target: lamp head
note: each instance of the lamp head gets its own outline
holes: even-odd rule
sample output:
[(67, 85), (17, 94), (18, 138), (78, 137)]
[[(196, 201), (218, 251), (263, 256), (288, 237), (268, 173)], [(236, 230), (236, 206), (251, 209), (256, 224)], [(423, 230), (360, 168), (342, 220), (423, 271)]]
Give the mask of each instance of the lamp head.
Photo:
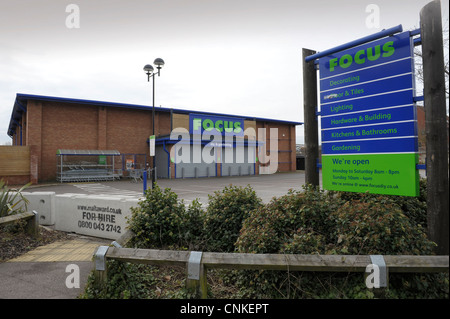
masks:
[(143, 70), (148, 74), (149, 74), (153, 73), (154, 69), (152, 65), (148, 64), (144, 66)]
[(159, 69), (163, 66), (164, 66), (165, 63), (163, 59), (159, 58), (156, 58), (154, 61), (154, 63), (158, 68)]

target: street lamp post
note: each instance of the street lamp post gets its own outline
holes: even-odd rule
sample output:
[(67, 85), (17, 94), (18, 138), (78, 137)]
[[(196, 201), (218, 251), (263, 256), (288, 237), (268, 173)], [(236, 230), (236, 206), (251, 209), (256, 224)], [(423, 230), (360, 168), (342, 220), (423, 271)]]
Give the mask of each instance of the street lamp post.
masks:
[[(152, 65), (148, 64), (143, 67), (145, 68), (143, 68), (146, 73), (148, 77), (148, 83), (150, 80), (150, 78), (153, 78), (153, 82), (152, 103), (153, 107), (152, 108), (152, 134), (154, 137), (155, 133), (155, 74), (159, 75), (160, 77), (160, 71), (162, 67), (163, 67), (165, 63), (163, 59), (157, 57), (154, 61), (154, 65), (155, 65), (157, 69), (156, 73), (154, 73), (154, 69)], [(156, 155), (156, 151), (155, 153), (152, 160), (152, 190), (155, 186), (156, 182), (156, 161), (155, 159)]]

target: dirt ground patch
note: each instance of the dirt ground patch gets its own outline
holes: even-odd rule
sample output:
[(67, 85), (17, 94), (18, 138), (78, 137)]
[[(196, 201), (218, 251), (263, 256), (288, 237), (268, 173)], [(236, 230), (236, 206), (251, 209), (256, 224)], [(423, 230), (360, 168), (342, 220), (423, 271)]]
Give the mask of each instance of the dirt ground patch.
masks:
[(40, 237), (36, 239), (28, 235), (21, 230), (20, 226), (12, 227), (8, 227), (0, 227), (0, 262), (4, 262), (10, 259), (12, 259), (24, 254), (29, 251), (34, 249), (37, 247), (49, 244), (59, 240), (68, 240), (72, 238), (63, 232), (53, 230), (40, 226), (39, 231)]

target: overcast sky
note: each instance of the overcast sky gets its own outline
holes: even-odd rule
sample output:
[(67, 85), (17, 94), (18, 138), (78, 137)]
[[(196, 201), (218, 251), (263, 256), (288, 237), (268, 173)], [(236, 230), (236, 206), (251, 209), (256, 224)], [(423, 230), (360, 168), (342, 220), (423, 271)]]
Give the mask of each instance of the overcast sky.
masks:
[[(404, 30), (418, 29), (420, 9), (430, 0), (316, 0), (312, 1), (290, 0), (26, 0), (0, 0), (0, 145), (10, 141), (7, 132), (16, 93), (44, 95), (147, 105), (151, 105), (151, 87), (142, 67), (160, 56), (166, 63), (156, 83), (156, 106), (262, 117), (303, 122), (301, 49), (307, 48), (319, 51), (401, 24)], [(371, 13), (365, 12), (368, 4), (376, 4), (380, 11), (380, 26), (367, 25), (366, 20)], [(80, 11), (79, 28), (68, 28), (66, 22), (75, 12), (66, 12), (69, 4), (76, 4)], [(448, 0), (442, 1), (444, 21), (448, 21)], [(297, 129), (297, 143), (303, 143), (303, 126)]]

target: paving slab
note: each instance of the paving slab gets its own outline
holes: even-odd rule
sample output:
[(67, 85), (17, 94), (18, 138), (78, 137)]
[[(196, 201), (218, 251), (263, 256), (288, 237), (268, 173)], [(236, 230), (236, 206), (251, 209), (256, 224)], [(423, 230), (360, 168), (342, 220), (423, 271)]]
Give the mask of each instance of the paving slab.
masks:
[(0, 299), (75, 299), (83, 292), (89, 275), (94, 267), (92, 259), (96, 247), (107, 244), (104, 240), (80, 239), (73, 239), (69, 240), (55, 242), (49, 245), (41, 246), (18, 257), (7, 261), (0, 264)]

